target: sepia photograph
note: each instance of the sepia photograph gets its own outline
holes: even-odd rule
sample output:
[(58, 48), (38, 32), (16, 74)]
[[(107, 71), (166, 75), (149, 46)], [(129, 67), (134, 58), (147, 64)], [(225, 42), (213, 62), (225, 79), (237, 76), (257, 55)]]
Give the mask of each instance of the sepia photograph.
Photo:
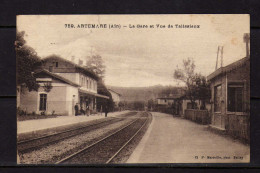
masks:
[(97, 164), (119, 164), (200, 163), (250, 163), (250, 14), (168, 14), (166, 15), (17, 15), (16, 39), (14, 46), (16, 52), (17, 132), (17, 164), (25, 165), (32, 164), (82, 165)]

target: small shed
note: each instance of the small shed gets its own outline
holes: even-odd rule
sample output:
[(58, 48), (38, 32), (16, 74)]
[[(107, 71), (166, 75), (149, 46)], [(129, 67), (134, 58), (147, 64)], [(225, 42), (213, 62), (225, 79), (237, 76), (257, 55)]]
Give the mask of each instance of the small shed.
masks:
[(211, 91), (211, 97), (212, 111), (211, 113), (212, 117), (211, 122), (211, 126), (223, 130), (227, 131), (235, 136), (239, 136), (243, 138), (249, 138), (249, 134), (250, 100), (250, 57), (246, 57), (227, 66), (219, 68), (207, 77), (207, 79), (210, 83)]

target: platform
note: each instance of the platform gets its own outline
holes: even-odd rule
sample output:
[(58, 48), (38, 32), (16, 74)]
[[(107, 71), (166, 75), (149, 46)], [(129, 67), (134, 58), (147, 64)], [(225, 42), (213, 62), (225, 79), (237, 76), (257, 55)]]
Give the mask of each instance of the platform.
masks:
[(150, 126), (142, 139), (126, 163), (232, 163), (249, 162), (250, 158), (250, 147), (238, 141), (219, 134), (214, 133), (209, 130), (207, 125), (202, 125), (177, 117), (168, 114), (152, 112), (153, 118)]
[[(101, 116), (101, 114), (95, 114), (88, 116), (82, 116), (84, 115), (76, 116), (60, 116), (55, 118), (39, 119), (34, 120), (18, 121), (17, 124), (17, 132), (18, 136), (20, 134), (38, 131), (41, 130), (53, 128), (61, 126), (64, 126), (78, 123), (85, 122), (93, 120), (105, 118), (105, 114), (103, 112)], [(119, 112), (114, 112), (108, 113), (108, 117), (115, 117), (122, 114), (129, 112), (130, 111), (123, 111)]]

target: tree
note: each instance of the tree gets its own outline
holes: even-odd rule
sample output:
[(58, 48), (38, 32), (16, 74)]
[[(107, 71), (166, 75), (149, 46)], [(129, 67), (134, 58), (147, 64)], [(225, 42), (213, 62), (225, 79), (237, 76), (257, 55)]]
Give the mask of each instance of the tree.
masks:
[(206, 109), (205, 102), (206, 104), (206, 101), (210, 99), (211, 95), (210, 90), (210, 86), (208, 82), (206, 81), (206, 77), (199, 74), (196, 74), (195, 76), (196, 92), (195, 94), (197, 99), (201, 101), (202, 103), (201, 107), (199, 108), (201, 109), (203, 109), (201, 110)]
[(120, 110), (125, 109), (126, 103), (125, 101), (120, 101), (118, 104), (118, 106)]
[(167, 96), (165, 97), (172, 95), (181, 95), (182, 93), (183, 88), (181, 87), (167, 86), (165, 87), (164, 87), (160, 93), (160, 96), (164, 97)]
[(101, 108), (101, 106), (104, 111), (104, 107), (107, 106), (109, 107), (109, 111), (113, 111), (114, 109), (114, 104), (111, 93), (108, 90), (102, 80), (98, 80), (97, 85), (97, 90), (98, 94), (104, 95), (109, 97), (109, 99), (99, 98), (97, 98), (97, 107), (100, 111)]
[(26, 41), (24, 39), (25, 32), (23, 31), (21, 32), (17, 32), (15, 44), (16, 55), (17, 61), (17, 85), (19, 85), (24, 84), (29, 90), (30, 91), (34, 90), (37, 91), (39, 87), (39, 85), (36, 81), (35, 76), (34, 78), (33, 73), (35, 66), (36, 63), (40, 62), (40, 58), (37, 55), (36, 51), (32, 48), (26, 45)]
[(138, 111), (144, 110), (144, 107), (145, 105), (143, 101), (135, 101), (134, 100), (133, 105), (134, 110), (140, 110)]
[(206, 82), (206, 78), (203, 76), (197, 73), (195, 73), (195, 65), (193, 60), (189, 58), (185, 60), (183, 60), (183, 68), (181, 69), (177, 67), (177, 68), (174, 72), (174, 78), (183, 82), (186, 86), (186, 95), (191, 102), (192, 108), (193, 110), (195, 107), (195, 100), (201, 100), (203, 104), (202, 103), (203, 106), (201, 107), (205, 108), (205, 102), (210, 96), (210, 91), (208, 83)]
[(194, 71), (195, 69), (195, 65), (193, 60), (189, 58), (186, 61), (184, 58), (183, 63), (183, 69), (178, 68), (178, 65), (177, 68), (174, 72), (174, 76), (173, 77), (177, 80), (179, 80), (186, 84), (186, 95), (189, 99), (191, 102), (193, 110), (195, 106), (195, 93), (194, 95), (195, 87), (195, 81), (194, 79), (195, 75)]
[(155, 106), (154, 100), (153, 99), (149, 99), (148, 102), (148, 108), (150, 111), (154, 111), (153, 110)]
[(87, 62), (86, 66), (88, 69), (92, 71), (102, 79), (103, 82), (104, 78), (105, 72), (105, 67), (104, 62), (101, 56), (99, 55), (95, 55), (91, 57)]

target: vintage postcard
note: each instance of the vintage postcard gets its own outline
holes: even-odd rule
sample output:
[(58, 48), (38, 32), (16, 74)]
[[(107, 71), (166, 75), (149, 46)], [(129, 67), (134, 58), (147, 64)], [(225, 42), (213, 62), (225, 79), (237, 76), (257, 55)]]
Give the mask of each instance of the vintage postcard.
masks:
[(17, 164), (91, 164), (174, 163), (250, 163), (250, 16), (246, 14), (197, 14), (195, 15), (21, 15), (17, 16), (17, 33), (15, 45), (17, 64)]

